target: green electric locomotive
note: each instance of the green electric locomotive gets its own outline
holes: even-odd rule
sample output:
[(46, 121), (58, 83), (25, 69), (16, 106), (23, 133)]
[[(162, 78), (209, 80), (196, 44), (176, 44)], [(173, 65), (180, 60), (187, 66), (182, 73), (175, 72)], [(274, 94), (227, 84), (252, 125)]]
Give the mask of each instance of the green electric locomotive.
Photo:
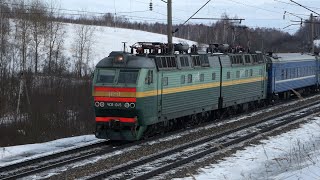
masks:
[(266, 85), (267, 77), (265, 60), (261, 53), (242, 53), (216, 52), (218, 45), (211, 46), (203, 51), (198, 50), (194, 45), (191, 49), (191, 53), (187, 53), (189, 47), (181, 44), (175, 45), (175, 54), (168, 53), (168, 45), (161, 43), (141, 42), (131, 46), (131, 52), (113, 52), (107, 57), (101, 60), (96, 66), (93, 82), (93, 101), (96, 118), (96, 138), (133, 141), (167, 131), (177, 127), (181, 127), (200, 122), (220, 113), (224, 110), (233, 111), (248, 109), (250, 105), (261, 103), (266, 97)]

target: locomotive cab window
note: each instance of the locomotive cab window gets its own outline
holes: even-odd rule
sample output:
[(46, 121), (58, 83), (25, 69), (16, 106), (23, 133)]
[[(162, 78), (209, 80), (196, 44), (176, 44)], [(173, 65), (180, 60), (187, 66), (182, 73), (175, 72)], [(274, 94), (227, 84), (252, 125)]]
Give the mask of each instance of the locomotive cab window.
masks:
[(97, 78), (96, 82), (99, 83), (114, 83), (116, 72), (116, 70), (106, 69), (101, 69), (99, 70), (98, 71)]
[(120, 70), (118, 79), (118, 83), (125, 83), (132, 84), (136, 84), (137, 78), (138, 78), (139, 70)]

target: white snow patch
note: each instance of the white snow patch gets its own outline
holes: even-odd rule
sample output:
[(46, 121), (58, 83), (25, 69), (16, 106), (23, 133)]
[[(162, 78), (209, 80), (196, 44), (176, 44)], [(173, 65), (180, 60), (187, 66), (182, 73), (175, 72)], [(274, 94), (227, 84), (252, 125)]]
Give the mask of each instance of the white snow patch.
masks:
[(0, 166), (4, 166), (24, 161), (47, 155), (53, 154), (59, 152), (64, 151), (75, 148), (81, 146), (83, 146), (95, 143), (103, 140), (98, 139), (93, 135), (86, 135), (84, 136), (80, 136), (69, 138), (60, 139), (44, 143), (32, 144), (23, 145), (7, 147), (0, 147)]
[[(225, 158), (227, 159), (216, 164), (214, 164), (201, 169), (197, 175), (192, 175), (198, 180), (206, 179), (215, 180), (226, 179), (230, 180), (247, 179), (284, 179), (288, 180), (301, 179), (305, 180), (310, 179), (320, 179), (320, 130), (319, 132), (320, 124), (320, 117), (316, 117), (312, 122), (304, 125), (300, 128), (281, 135), (279, 135), (268, 140), (264, 140), (261, 145), (257, 145), (249, 147), (242, 151), (238, 151), (233, 157)], [(194, 178), (188, 177), (185, 180)]]
[[(89, 26), (94, 28), (93, 42), (92, 53), (92, 59), (95, 65), (102, 59), (106, 57), (113, 51), (123, 51), (123, 43), (121, 42), (126, 42), (127, 47), (126, 51), (130, 52), (129, 46), (130, 46), (137, 42), (160, 42), (164, 43), (167, 42), (167, 36), (162, 34), (153, 33), (144, 31), (127, 29), (110, 27), (100, 26)], [(67, 56), (72, 58), (72, 55), (74, 55), (74, 42), (76, 38), (76, 31), (77, 27), (82, 25), (72, 24), (65, 24), (64, 28), (66, 33), (65, 36), (66, 37), (65, 42), (65, 49), (64, 53), (68, 55)], [(196, 42), (179, 38), (173, 38), (173, 43), (178, 43), (182, 42), (186, 43), (190, 45), (197, 44)]]

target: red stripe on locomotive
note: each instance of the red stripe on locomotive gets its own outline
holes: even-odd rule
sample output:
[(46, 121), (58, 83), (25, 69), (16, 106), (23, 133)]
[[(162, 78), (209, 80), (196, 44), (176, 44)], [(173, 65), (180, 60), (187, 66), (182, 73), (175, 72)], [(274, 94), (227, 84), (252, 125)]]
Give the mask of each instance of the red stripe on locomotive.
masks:
[(111, 102), (136, 102), (136, 98), (119, 98), (103, 97), (94, 97), (94, 101), (98, 101)]
[(96, 122), (110, 122), (112, 120), (117, 120), (124, 123), (136, 123), (136, 118), (132, 118), (116, 117), (96, 117)]

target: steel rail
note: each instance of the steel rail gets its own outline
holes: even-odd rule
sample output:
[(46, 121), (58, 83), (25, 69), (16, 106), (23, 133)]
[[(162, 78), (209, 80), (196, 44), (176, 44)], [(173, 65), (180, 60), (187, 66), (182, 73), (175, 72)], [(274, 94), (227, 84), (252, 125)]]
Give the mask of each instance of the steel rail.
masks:
[(245, 125), (229, 131), (216, 135), (205, 138), (198, 141), (189, 143), (158, 154), (152, 155), (139, 160), (137, 160), (132, 163), (123, 166), (117, 167), (109, 171), (103, 172), (88, 178), (89, 179), (98, 179), (109, 178), (128, 171), (146, 164), (177, 153), (190, 148), (201, 145), (206, 143), (235, 133), (267, 122), (272, 121), (277, 118), (280, 118), (287, 115), (289, 113), (294, 113), (298, 110), (306, 109), (306, 113), (292, 117), (286, 117), (281, 121), (276, 121), (276, 123), (266, 127), (261, 128), (256, 131), (244, 136), (234, 138), (227, 142), (219, 144), (222, 146), (209, 148), (209, 149), (191, 156), (183, 159), (162, 167), (155, 170), (136, 177), (133, 179), (147, 179), (163, 173), (172, 169), (180, 166), (192, 161), (203, 157), (208, 154), (219, 151), (222, 147), (226, 147), (237, 144), (244, 141), (252, 138), (275, 129), (285, 125), (299, 119), (309, 116), (315, 112), (320, 110), (320, 106), (314, 109), (308, 110), (311, 106), (315, 106), (319, 104), (320, 100), (303, 106), (298, 107), (277, 115), (263, 119), (261, 121), (250, 124)]

